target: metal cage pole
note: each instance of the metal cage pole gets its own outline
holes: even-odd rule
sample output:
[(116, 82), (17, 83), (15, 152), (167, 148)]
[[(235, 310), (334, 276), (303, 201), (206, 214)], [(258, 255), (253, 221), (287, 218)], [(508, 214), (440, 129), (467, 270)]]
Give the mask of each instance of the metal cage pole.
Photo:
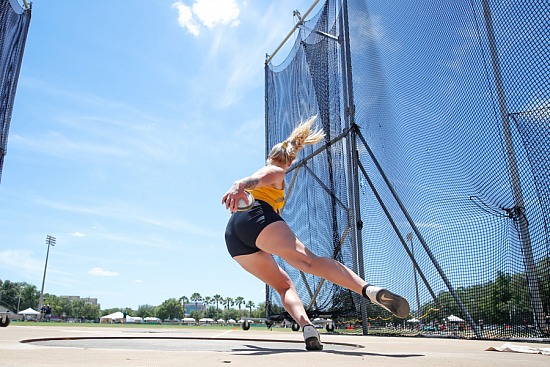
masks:
[(270, 54), (266, 55), (266, 58), (265, 65), (268, 65), (271, 61), (272, 59), (278, 52), (296, 30), (302, 25), (303, 25), (305, 19), (315, 7), (318, 3), (321, 0), (315, 0), (315, 1), (306, 12), (303, 16), (299, 17), (299, 20), (279, 45), (272, 54)]
[(532, 248), (527, 218), (525, 214), (525, 207), (519, 174), (511, 132), (510, 122), (498, 56), (490, 8), (488, 0), (482, 0), (481, 3), (483, 10), (484, 20), (487, 33), (489, 49), (499, 111), (502, 122), (506, 151), (508, 159), (508, 166), (512, 181), (512, 187), (514, 199), (514, 219), (518, 221), (520, 241), (523, 256), (530, 296), (530, 300), (534, 315), (535, 326), (538, 331), (542, 332), (545, 319), (540, 290), (536, 269)]
[[(2, 35), (2, 41), (7, 43), (2, 45), (2, 52), (7, 51), (7, 53), (1, 56), (8, 61), (3, 61), (5, 67), (9, 69), (11, 74), (10, 81), (6, 79), (1, 91), (3, 100), (3, 111), (0, 111), (0, 181), (1, 181), (4, 159), (7, 153), (8, 136), (20, 72), (26, 43), (32, 14), (32, 2), (30, 7), (25, 1), (25, 8), (21, 7), (13, 8), (14, 4), (11, 2), (7, 6), (11, 7), (12, 11), (19, 17), (18, 21), (13, 25), (2, 24), (2, 27), (15, 28), (17, 28), (17, 39), (4, 39), (4, 35)], [(3, 18), (2, 23), (7, 22)], [(8, 16), (8, 21), (12, 17)], [(2, 32), (5, 32), (4, 28), (2, 28)]]
[[(359, 276), (364, 279), (366, 278), (363, 256), (362, 230), (363, 224), (361, 220), (359, 190), (359, 168), (355, 129), (351, 129), (349, 137), (346, 139), (348, 170), (348, 189), (350, 201), (349, 220), (351, 227), (351, 234), (350, 239), (353, 252), (356, 269), (354, 269)], [(342, 80), (344, 107), (345, 128), (348, 129), (355, 124), (355, 110), (352, 73), (349, 26), (348, 7), (347, 0), (343, 0), (341, 4), (340, 19), (340, 32), (339, 39), (342, 49)], [(354, 298), (359, 301), (362, 323), (362, 329), (363, 335), (368, 335), (368, 324), (367, 301), (364, 297), (358, 296)]]

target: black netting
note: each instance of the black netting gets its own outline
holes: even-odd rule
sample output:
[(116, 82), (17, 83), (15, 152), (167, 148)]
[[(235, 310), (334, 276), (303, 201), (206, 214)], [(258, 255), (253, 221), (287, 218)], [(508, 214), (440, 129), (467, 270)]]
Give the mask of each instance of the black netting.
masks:
[[(283, 215), (297, 234), (316, 254), (337, 258), (372, 283), (384, 286), (405, 296), (412, 305), (409, 320), (399, 320), (372, 304), (362, 306), (345, 290), (281, 264), (290, 273), (306, 306), (314, 310), (355, 317), (371, 333), (425, 333), (480, 338), (503, 338), (547, 334), (550, 311), (550, 242), (549, 238), (550, 136), (550, 27), (550, 3), (546, 1), (491, 2), (486, 0), (407, 2), (328, 0), (319, 13), (301, 26), (293, 50), (281, 65), (266, 64), (266, 150), (286, 138), (297, 122), (316, 114), (327, 134), (326, 146), (308, 147), (287, 179), (287, 203)], [(276, 294), (268, 289), (268, 299), (275, 305), (281, 305)]]
[(31, 10), (29, 9), (24, 11), (18, 3), (14, 0), (0, 0), (0, 180), (2, 175), (3, 162), (6, 151), (9, 129), (19, 73), (26, 39), (31, 16)]

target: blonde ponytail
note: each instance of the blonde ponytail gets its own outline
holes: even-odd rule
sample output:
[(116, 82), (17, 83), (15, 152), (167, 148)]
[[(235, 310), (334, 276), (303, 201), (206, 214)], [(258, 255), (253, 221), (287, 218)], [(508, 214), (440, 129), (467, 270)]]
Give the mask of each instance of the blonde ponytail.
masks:
[(317, 118), (317, 114), (308, 120), (298, 125), (286, 140), (281, 143), (276, 144), (272, 149), (267, 160), (278, 161), (285, 163), (294, 161), (300, 150), (305, 146), (315, 144), (322, 141), (326, 134), (321, 130), (312, 131), (311, 128)]

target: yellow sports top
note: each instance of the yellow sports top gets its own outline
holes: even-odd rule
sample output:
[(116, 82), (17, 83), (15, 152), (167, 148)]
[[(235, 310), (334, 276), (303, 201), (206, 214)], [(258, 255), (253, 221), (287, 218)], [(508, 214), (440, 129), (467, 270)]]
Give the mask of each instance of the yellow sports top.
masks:
[(284, 193), (284, 189), (278, 189), (266, 186), (251, 190), (247, 190), (253, 195), (256, 200), (261, 200), (267, 203), (272, 206), (275, 212), (279, 213), (283, 207), (285, 203)]

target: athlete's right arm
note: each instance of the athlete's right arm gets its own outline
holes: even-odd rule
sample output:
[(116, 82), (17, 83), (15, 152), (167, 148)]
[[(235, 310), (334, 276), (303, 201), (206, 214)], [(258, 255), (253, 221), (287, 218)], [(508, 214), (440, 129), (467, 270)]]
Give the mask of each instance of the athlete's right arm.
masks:
[(244, 189), (254, 189), (262, 187), (269, 186), (277, 188), (281, 188), (284, 182), (284, 179), (286, 174), (286, 170), (277, 166), (269, 165), (264, 167), (263, 167), (250, 176), (241, 180), (244, 185), (245, 185)]
[(250, 176), (235, 181), (228, 191), (225, 194), (222, 198), (222, 202), (231, 213), (237, 211), (237, 204), (241, 198), (246, 198), (245, 190), (258, 188), (266, 186), (272, 186), (277, 187), (281, 186), (284, 181), (286, 171), (280, 167), (272, 166), (267, 166), (260, 169)]

